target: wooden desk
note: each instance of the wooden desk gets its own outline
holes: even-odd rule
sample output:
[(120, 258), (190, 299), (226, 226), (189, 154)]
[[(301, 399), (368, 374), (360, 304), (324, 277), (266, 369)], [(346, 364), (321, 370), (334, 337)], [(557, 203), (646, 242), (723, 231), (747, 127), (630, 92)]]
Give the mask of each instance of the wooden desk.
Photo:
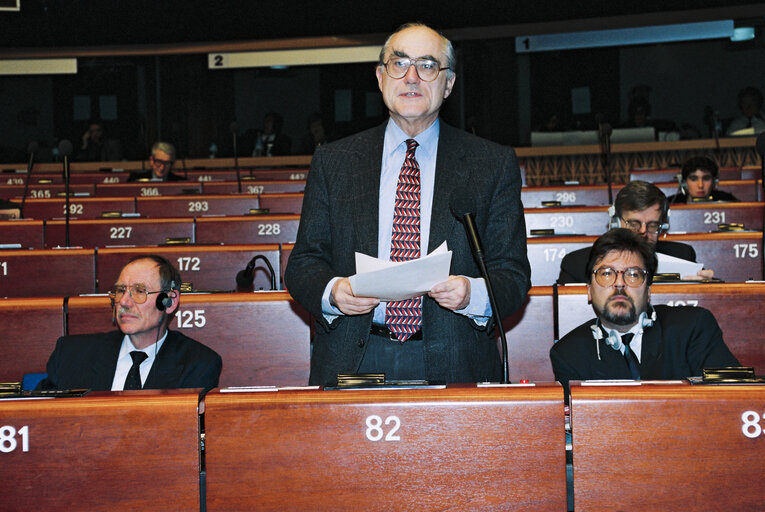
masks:
[[(70, 242), (71, 246), (93, 247), (162, 245), (166, 243), (169, 238), (180, 238), (194, 241), (194, 220), (190, 218), (178, 218), (150, 219), (130, 217), (111, 219), (74, 220), (70, 222)], [(50, 248), (65, 245), (65, 221), (61, 220), (46, 221), (45, 228), (45, 245)]]
[[(257, 293), (182, 294), (180, 309), (171, 322), (170, 327), (208, 346), (220, 354), (223, 360), (223, 368), (220, 380), (220, 386), (270, 385), (289, 386), (304, 385), (308, 383), (310, 350), (310, 332), (308, 314), (284, 292), (255, 292)], [(108, 296), (94, 297), (73, 297), (69, 299), (67, 315), (68, 334), (80, 334), (113, 330)]]
[(0, 297), (39, 297), (62, 296), (91, 293), (95, 292), (95, 258), (93, 249), (42, 249), (30, 250), (0, 250)]
[[(61, 183), (30, 183), (27, 192), (27, 199), (46, 199), (55, 198), (58, 196), (65, 196), (65, 185)], [(25, 186), (23, 185), (0, 185), (0, 197), (5, 198), (23, 198)], [(70, 186), (70, 194), (80, 194), (84, 196), (93, 196), (95, 192), (95, 186), (92, 184), (72, 183)]]
[[(104, 212), (110, 212), (135, 213), (135, 200), (131, 198), (70, 197), (69, 211), (71, 219), (91, 219), (100, 218)], [(25, 204), (24, 213), (25, 218), (46, 219), (63, 219), (66, 213), (65, 197), (54, 199), (28, 199)]]
[(571, 384), (571, 423), (573, 443), (573, 463), (574, 503), (576, 510), (621, 510), (640, 511), (703, 510), (708, 511), (761, 510), (765, 494), (765, 466), (763, 459), (765, 386), (705, 386), (646, 384), (638, 386), (587, 386)]
[(299, 215), (267, 215), (232, 216), (222, 217), (197, 217), (196, 222), (196, 242), (202, 244), (208, 243), (239, 244), (248, 244), (295, 243), (300, 217)]
[[(701, 203), (672, 205), (670, 213), (670, 232), (704, 233), (718, 230), (719, 223), (743, 223), (746, 229), (758, 231), (762, 229), (763, 202), (742, 202), (738, 203)], [(526, 208), (524, 212), (528, 237), (533, 229), (554, 229), (557, 234), (601, 235), (608, 229), (609, 218), (606, 206), (572, 206), (568, 207)]]
[[(273, 266), (277, 289), (281, 279), (279, 260), (279, 246), (275, 244), (268, 245), (199, 245), (157, 246), (126, 248), (111, 248), (99, 249), (96, 254), (97, 268), (97, 292), (106, 293), (117, 278), (121, 269), (132, 257), (149, 254), (158, 254), (167, 258), (179, 269), (183, 282), (193, 284), (193, 291), (235, 291), (237, 273), (245, 268), (252, 257), (258, 254), (265, 256)], [(256, 290), (271, 290), (271, 275), (266, 265), (260, 259), (254, 266), (254, 284)]]
[(3, 451), (14, 448), (2, 454), (4, 471), (0, 484), (4, 511), (54, 510), (134, 510), (139, 511), (200, 510), (199, 463), (198, 394), (194, 392), (133, 391), (116, 393), (94, 393), (86, 397), (33, 400), (0, 400), (0, 414), (4, 431)]
[(562, 388), (555, 383), (533, 387), (477, 388), (473, 385), (453, 386), (443, 389), (326, 391), (314, 390), (237, 393), (210, 392), (205, 399), (207, 486), (207, 510), (392, 510), (565, 510), (566, 500)]
[(40, 220), (13, 219), (15, 220), (0, 220), (0, 243), (7, 244), (18, 243), (24, 248), (43, 248), (44, 244), (44, 222)]
[(2, 326), (2, 339), (0, 343), (4, 356), (0, 360), (0, 382), (21, 382), (25, 373), (45, 372), (48, 359), (54, 348), (57, 339), (65, 333), (63, 318), (63, 298), (46, 297), (46, 298), (0, 299), (0, 322)]
[(135, 182), (111, 184), (97, 184), (95, 188), (95, 195), (105, 197), (149, 197), (190, 194), (200, 194), (202, 190), (201, 184), (197, 182)]
[[(305, 180), (249, 180), (242, 180), (241, 186), (243, 194), (263, 194), (304, 192), (305, 186)], [(239, 193), (239, 184), (235, 181), (209, 181), (201, 183), (205, 194), (235, 194)]]
[[(668, 234), (660, 239), (690, 244), (696, 252), (696, 260), (715, 271), (715, 276), (727, 282), (743, 282), (749, 280), (762, 280), (762, 232), (720, 232), (704, 234)], [(565, 255), (582, 248), (591, 246), (598, 236), (559, 236), (557, 237), (534, 237), (527, 240), (528, 258), (531, 264), (531, 272), (532, 285), (539, 286), (550, 285), (557, 281), (560, 271), (560, 264)]]
[(260, 208), (268, 208), (270, 214), (300, 214), (302, 209), (303, 193), (299, 193), (263, 194), (260, 197)]
[[(651, 288), (651, 303), (656, 304), (700, 306), (710, 310), (714, 315), (722, 330), (726, 344), (742, 365), (753, 366), (760, 375), (765, 371), (765, 346), (762, 335), (765, 330), (765, 318), (762, 313), (762, 305), (765, 301), (765, 283), (715, 284), (696, 284), (654, 284)], [(559, 320), (561, 337), (586, 321), (595, 317), (592, 307), (587, 304), (586, 286), (559, 286)]]
[(250, 210), (259, 208), (258, 195), (196, 195), (161, 197), (136, 197), (136, 211), (143, 216), (154, 218), (177, 217), (196, 217), (206, 215), (246, 215)]
[[(665, 169), (635, 169), (630, 171), (630, 181), (635, 181), (662, 182), (673, 181), (677, 182), (677, 178), (682, 172), (682, 168), (667, 168)], [(742, 179), (742, 169), (739, 167), (719, 167), (718, 179), (723, 180), (735, 180)], [(752, 179), (748, 177), (744, 179)]]
[[(554, 376), (549, 358), (549, 351), (553, 344), (553, 309), (552, 286), (543, 287), (533, 286), (522, 308), (513, 315), (504, 320), (503, 325), (508, 343), (509, 377), (510, 381), (516, 383), (523, 379), (535, 382), (554, 381)], [(498, 348), (501, 354), (501, 347), (498, 340)]]

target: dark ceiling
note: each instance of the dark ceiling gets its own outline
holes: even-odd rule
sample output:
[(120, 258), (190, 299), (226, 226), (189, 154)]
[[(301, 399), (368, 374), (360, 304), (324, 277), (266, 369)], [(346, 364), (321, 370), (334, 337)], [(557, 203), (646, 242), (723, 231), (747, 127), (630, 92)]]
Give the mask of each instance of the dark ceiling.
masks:
[(190, 42), (235, 41), (363, 34), (389, 33), (404, 21), (421, 21), (442, 30), (461, 28), (535, 23), (677, 11), (761, 5), (765, 15), (765, 4), (744, 0), (646, 0), (626, 2), (620, 0), (598, 1), (569, 0), (441, 1), (358, 1), (230, 0), (192, 1), (164, 0), (21, 0), (21, 12), (0, 12), (0, 48), (15, 48), (160, 44)]

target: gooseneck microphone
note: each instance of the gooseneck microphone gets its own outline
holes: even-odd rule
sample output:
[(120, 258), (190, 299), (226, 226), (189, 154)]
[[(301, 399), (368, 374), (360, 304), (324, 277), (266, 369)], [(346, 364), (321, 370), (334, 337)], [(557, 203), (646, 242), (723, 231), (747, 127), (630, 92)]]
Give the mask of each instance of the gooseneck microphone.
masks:
[(484, 279), (496, 327), (500, 337), (502, 350), (503, 383), (509, 383), (508, 354), (508, 344), (502, 324), (502, 315), (500, 314), (488, 271), (485, 264), (483, 249), (474, 220), (475, 207), (473, 198), (464, 193), (453, 196), (450, 206), (452, 214), (464, 225), (469, 244), (474, 258), (479, 267), (481, 275)]
[[(756, 140), (756, 151), (760, 157), (761, 167), (761, 200), (765, 202), (765, 132), (759, 134)], [(765, 249), (765, 206), (763, 209), (763, 227), (762, 231), (763, 239), (763, 249)], [(765, 279), (765, 250), (761, 251), (762, 259), (762, 263), (763, 279)]]
[(27, 152), (29, 153), (29, 159), (22, 198), (20, 209), (20, 218), (24, 218), (24, 207), (26, 200), (33, 167), (36, 153), (39, 151), (39, 145), (36, 141), (32, 141), (28, 146)]
[(599, 137), (601, 153), (601, 163), (604, 170), (608, 189), (608, 200), (609, 204), (613, 204), (612, 184), (612, 179), (610, 169), (610, 154), (611, 150), (610, 145), (610, 139), (612, 132), (612, 128), (610, 124), (601, 120), (602, 116), (598, 116), (599, 133)]
[(235, 121), (230, 124), (230, 130), (232, 134), (233, 142), (233, 146), (234, 160), (237, 178), (238, 192), (241, 193), (242, 189), (240, 169), (238, 159), (237, 141), (238, 135), (238, 123)]
[(63, 156), (63, 167), (65, 190), (65, 246), (70, 248), (70, 170), (69, 157), (72, 153), (73, 149), (72, 143), (68, 140), (61, 140), (58, 146), (60, 154)]
[(245, 268), (237, 273), (236, 278), (236, 292), (253, 292), (254, 290), (255, 265), (258, 260), (262, 259), (269, 270), (271, 282), (271, 290), (273, 291), (277, 290), (275, 273), (272, 265), (268, 259), (264, 255), (258, 254), (251, 259)]

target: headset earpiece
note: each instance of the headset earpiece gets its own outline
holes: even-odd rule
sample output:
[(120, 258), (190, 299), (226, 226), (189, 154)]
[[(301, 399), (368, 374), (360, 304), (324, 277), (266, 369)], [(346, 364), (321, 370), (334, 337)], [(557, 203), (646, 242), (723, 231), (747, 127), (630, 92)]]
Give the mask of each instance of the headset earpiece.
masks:
[(593, 338), (597, 341), (605, 338), (605, 343), (609, 346), (615, 350), (620, 350), (622, 346), (621, 337), (615, 332), (611, 332), (605, 337), (605, 330), (600, 326), (599, 319), (595, 324), (590, 326), (592, 332)]
[(646, 328), (652, 326), (656, 320), (657, 317), (655, 309), (651, 308), (651, 312), (650, 316), (645, 312), (641, 313), (640, 320), (641, 328)]
[(613, 204), (608, 208), (609, 222), (608, 229), (616, 229), (622, 226), (620, 220), (616, 215), (615, 207)]
[(165, 292), (160, 292), (157, 296), (156, 303), (157, 310), (164, 311), (171, 306), (173, 302), (171, 297)]
[(109, 297), (112, 311), (112, 322), (113, 326), (116, 326), (116, 303), (114, 297), (111, 296)]

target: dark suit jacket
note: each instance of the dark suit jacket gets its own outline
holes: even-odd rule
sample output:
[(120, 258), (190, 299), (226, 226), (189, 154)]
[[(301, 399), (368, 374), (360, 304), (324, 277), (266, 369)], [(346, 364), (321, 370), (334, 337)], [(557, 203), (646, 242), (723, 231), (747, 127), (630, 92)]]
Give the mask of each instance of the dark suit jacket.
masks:
[[(65, 336), (58, 339), (56, 346), (47, 364), (47, 377), (38, 385), (38, 389), (75, 389), (110, 390), (114, 377), (120, 348), (124, 335), (120, 330), (105, 333)], [(217, 386), (222, 367), (221, 357), (214, 351), (202, 344), (175, 331), (169, 332), (156, 358), (144, 385), (144, 389), (200, 388), (211, 389)]]
[[(678, 379), (701, 375), (703, 368), (730, 366), (739, 366), (738, 362), (725, 344), (721, 330), (711, 312), (703, 308), (686, 306), (676, 307), (659, 305), (654, 307), (658, 318), (651, 327), (645, 327), (642, 343), (640, 370), (641, 380), (655, 380)], [(621, 352), (613, 349), (602, 339), (596, 342), (590, 328), (596, 320), (592, 319), (570, 332), (551, 348), (550, 357), (556, 379), (566, 386), (570, 380), (604, 379), (630, 379), (630, 373), (625, 359)], [(597, 354), (598, 346), (600, 353), (600, 360)]]
[[(317, 323), (312, 350), (310, 383), (325, 385), (334, 384), (338, 372), (355, 373), (363, 357), (373, 315), (343, 316), (328, 324), (322, 315), (321, 300), (325, 287), (334, 276), (346, 277), (355, 274), (354, 252), (377, 256), (378, 232), (378, 199), (385, 128), (385, 124), (354, 136), (316, 148), (308, 177), (297, 239), (286, 269), (285, 282), (292, 296), (312, 314)], [(468, 194), (475, 200), (475, 220), (484, 248), (486, 262), (501, 314), (511, 316), (522, 304), (530, 285), (530, 269), (526, 253), (525, 225), (520, 197), (520, 175), (514, 151), (460, 131), (441, 122), (436, 167), (429, 246), (422, 254), (427, 254), (445, 241), (452, 252), (451, 275), (481, 276), (470, 250), (464, 228), (450, 211), (452, 197)], [(491, 334), (492, 322), (481, 328), (468, 317), (447, 310), (425, 295), (423, 299), (423, 331), (427, 377), (430, 381), (469, 382), (501, 379), (502, 370), (495, 339)]]
[[(151, 181), (153, 174), (152, 169), (142, 171), (132, 171), (129, 176), (127, 182), (134, 182), (142, 180), (147, 180)], [(169, 182), (180, 181), (188, 181), (184, 177), (174, 173), (171, 170), (166, 177), (165, 181)]]
[[(590, 256), (591, 247), (586, 247), (572, 252), (564, 256), (561, 262), (561, 268), (557, 284), (578, 283), (588, 283), (590, 279), (586, 274), (586, 266)], [(694, 250), (690, 245), (678, 242), (666, 241), (659, 240), (656, 245), (656, 252), (694, 262), (696, 261), (696, 255)]]

